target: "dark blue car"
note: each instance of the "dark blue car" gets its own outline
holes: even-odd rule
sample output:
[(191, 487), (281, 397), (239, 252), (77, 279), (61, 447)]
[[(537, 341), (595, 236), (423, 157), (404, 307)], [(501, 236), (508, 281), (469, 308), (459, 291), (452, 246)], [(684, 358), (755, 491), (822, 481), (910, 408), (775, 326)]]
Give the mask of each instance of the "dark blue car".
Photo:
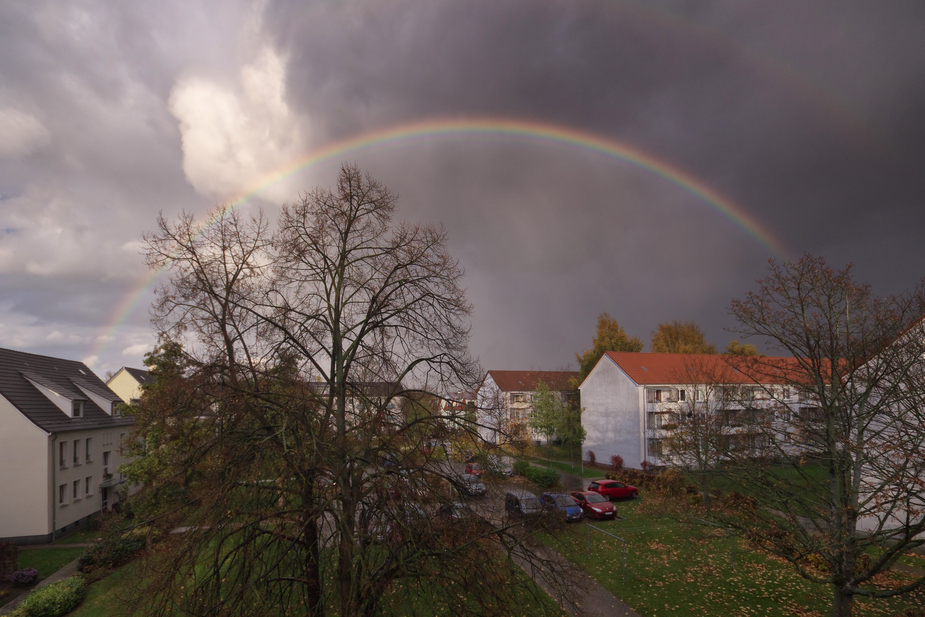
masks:
[(569, 495), (560, 493), (543, 493), (540, 498), (544, 508), (556, 512), (560, 512), (564, 515), (566, 522), (580, 521), (583, 517), (583, 512), (580, 506)]

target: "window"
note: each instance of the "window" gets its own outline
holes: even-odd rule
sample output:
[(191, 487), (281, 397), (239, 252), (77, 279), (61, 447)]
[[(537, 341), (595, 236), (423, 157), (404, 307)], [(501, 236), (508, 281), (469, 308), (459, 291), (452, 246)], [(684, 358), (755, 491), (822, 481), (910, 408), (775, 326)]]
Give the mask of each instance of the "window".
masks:
[(122, 415), (122, 402), (112, 402), (111, 407), (111, 415), (115, 417)]
[(59, 443), (59, 467), (63, 469), (67, 467), (67, 444), (66, 440)]
[(88, 462), (92, 461), (92, 438), (86, 438), (85, 443), (85, 461)]
[(75, 480), (72, 484), (72, 500), (77, 501), (80, 499), (79, 494), (80, 480)]
[(104, 480), (106, 475), (109, 475), (109, 470), (108, 470), (110, 455), (110, 451), (104, 451), (103, 454), (103, 468)]
[(80, 450), (80, 440), (74, 440), (73, 445), (73, 466), (80, 466), (80, 460), (79, 456)]
[(93, 487), (92, 476), (88, 476), (85, 480), (85, 496), (89, 496), (93, 494)]
[(526, 395), (524, 394), (512, 394), (511, 397), (511, 402), (514, 403), (522, 403), (526, 402)]
[(84, 401), (76, 400), (72, 402), (72, 418), (78, 418), (83, 417), (84, 413)]
[(680, 388), (679, 393), (679, 400), (682, 401), (686, 401), (686, 390)]
[(60, 484), (59, 487), (59, 491), (58, 500), (59, 506), (67, 505), (67, 484)]

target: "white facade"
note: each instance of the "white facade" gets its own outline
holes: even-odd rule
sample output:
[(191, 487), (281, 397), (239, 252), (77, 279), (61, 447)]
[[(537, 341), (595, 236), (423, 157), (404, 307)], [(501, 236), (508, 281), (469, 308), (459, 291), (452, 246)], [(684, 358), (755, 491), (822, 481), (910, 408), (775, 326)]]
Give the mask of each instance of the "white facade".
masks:
[(117, 396), (81, 363), (0, 349), (0, 486), (3, 492), (0, 501), (0, 538), (22, 543), (44, 542), (100, 511), (113, 506), (118, 500), (117, 490), (123, 481), (117, 470), (124, 461), (120, 445), (131, 429), (132, 420), (118, 415), (121, 404)]
[(570, 381), (578, 378), (578, 373), (566, 371), (505, 371), (493, 370), (487, 372), (477, 392), (478, 423), (480, 437), (490, 443), (498, 443), (503, 440), (503, 435), (515, 424), (521, 425), (526, 432), (527, 438), (539, 442), (545, 438), (530, 428), (529, 421), (533, 408), (533, 396), (541, 381), (548, 387), (551, 395), (559, 397), (563, 402), (567, 402)]
[[(791, 416), (812, 407), (777, 383), (755, 384), (736, 371), (727, 367), (719, 356), (687, 356), (680, 354), (609, 353), (601, 358), (580, 386), (583, 426), (587, 434), (582, 453), (585, 459), (591, 450), (598, 461), (606, 462), (616, 455), (621, 456), (627, 466), (684, 464), (683, 460), (674, 459), (664, 446), (673, 431), (684, 424), (686, 415), (696, 408), (698, 413), (719, 415), (719, 436), (732, 448), (753, 449), (760, 448), (769, 428), (775, 436), (775, 442), (783, 451), (787, 450), (793, 428)], [(710, 373), (713, 379), (724, 378), (730, 381), (698, 382), (692, 367)], [(754, 414), (766, 419), (760, 434), (749, 428), (754, 422)]]
[(647, 458), (646, 449), (644, 387), (636, 383), (614, 362), (604, 356), (579, 387), (582, 410), (582, 424), (586, 432), (586, 438), (582, 448), (582, 457), (586, 460), (588, 450), (593, 451), (598, 461), (609, 461), (613, 455), (620, 455), (628, 467), (636, 467)]

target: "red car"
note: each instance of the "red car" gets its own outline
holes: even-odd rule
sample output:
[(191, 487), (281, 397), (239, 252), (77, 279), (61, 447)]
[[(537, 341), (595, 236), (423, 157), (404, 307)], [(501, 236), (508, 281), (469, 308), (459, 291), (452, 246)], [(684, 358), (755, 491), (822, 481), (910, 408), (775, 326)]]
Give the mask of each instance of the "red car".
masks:
[(588, 491), (576, 491), (569, 494), (578, 504), (587, 517), (602, 519), (614, 519), (616, 516), (616, 511), (613, 505), (604, 497), (599, 493)]
[(483, 476), (484, 470), (479, 463), (467, 463), (465, 467), (465, 473), (477, 476)]
[(591, 483), (587, 490), (598, 493), (610, 500), (616, 498), (634, 498), (638, 497), (639, 492), (636, 487), (613, 480), (599, 480)]

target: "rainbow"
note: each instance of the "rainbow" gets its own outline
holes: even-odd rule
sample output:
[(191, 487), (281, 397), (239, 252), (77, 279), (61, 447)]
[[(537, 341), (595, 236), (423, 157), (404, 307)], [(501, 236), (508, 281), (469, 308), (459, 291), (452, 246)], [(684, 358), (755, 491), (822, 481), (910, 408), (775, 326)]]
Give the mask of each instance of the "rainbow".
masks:
[[(566, 126), (543, 122), (501, 118), (443, 118), (400, 124), (371, 131), (315, 149), (286, 167), (267, 175), (229, 203), (232, 209), (237, 209), (274, 184), (312, 166), (382, 147), (448, 138), (489, 136), (523, 140), (543, 145), (556, 145), (607, 156), (646, 171), (674, 185), (715, 210), (765, 247), (778, 260), (786, 261), (788, 253), (783, 244), (743, 208), (682, 169), (624, 142)], [(113, 332), (133, 311), (162, 272), (154, 271), (138, 282), (115, 308), (105, 329), (106, 334), (98, 338), (92, 357), (98, 357), (113, 338)]]

